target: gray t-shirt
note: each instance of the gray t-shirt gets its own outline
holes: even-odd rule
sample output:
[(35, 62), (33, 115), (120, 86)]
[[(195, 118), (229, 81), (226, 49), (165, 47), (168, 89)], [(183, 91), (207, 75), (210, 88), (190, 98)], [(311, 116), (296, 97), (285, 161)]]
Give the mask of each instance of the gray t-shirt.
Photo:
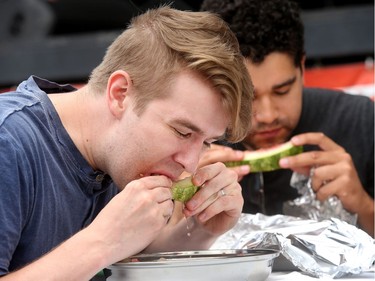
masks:
[[(303, 102), (301, 116), (298, 125), (292, 133), (292, 136), (303, 133), (310, 132), (322, 132), (346, 150), (351, 156), (358, 173), (360, 179), (364, 188), (371, 197), (374, 198), (374, 102), (366, 96), (356, 96), (337, 91), (314, 88), (305, 88), (303, 94)], [(242, 179), (241, 183), (244, 202), (243, 213), (263, 213), (267, 215), (283, 214), (283, 202), (300, 197), (295, 188), (290, 187), (290, 180), (292, 175), (292, 171), (288, 169), (275, 170), (277, 171), (258, 173), (251, 173)], [(305, 146), (303, 150), (307, 151), (319, 149), (312, 146)], [(243, 145), (239, 143), (232, 146), (238, 149), (244, 149)]]

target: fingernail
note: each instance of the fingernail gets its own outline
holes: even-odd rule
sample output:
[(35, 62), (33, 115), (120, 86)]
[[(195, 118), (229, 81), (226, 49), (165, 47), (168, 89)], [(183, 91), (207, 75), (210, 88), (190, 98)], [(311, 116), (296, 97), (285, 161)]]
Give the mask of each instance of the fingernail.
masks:
[(244, 165), (240, 166), (240, 168), (241, 172), (245, 173), (249, 173), (250, 171), (250, 166), (248, 165)]
[(200, 185), (204, 184), (203, 183), (200, 176), (195, 174), (193, 175), (194, 183), (195, 184)]
[(206, 221), (206, 217), (207, 217), (205, 213), (203, 213), (199, 215), (199, 219), (201, 222), (205, 222)]
[(282, 158), (284, 159), (280, 159), (279, 163), (280, 167), (285, 168), (287, 168), (289, 164), (289, 162), (287, 158)]
[(244, 153), (242, 152), (244, 151), (235, 151), (235, 153), (236, 157), (241, 158), (243, 158)]
[(190, 210), (193, 210), (197, 207), (197, 203), (198, 204), (196, 200), (192, 199), (191, 200), (187, 202), (188, 206)]
[(301, 141), (299, 137), (297, 136), (295, 136), (291, 138), (292, 143), (296, 145), (299, 145)]

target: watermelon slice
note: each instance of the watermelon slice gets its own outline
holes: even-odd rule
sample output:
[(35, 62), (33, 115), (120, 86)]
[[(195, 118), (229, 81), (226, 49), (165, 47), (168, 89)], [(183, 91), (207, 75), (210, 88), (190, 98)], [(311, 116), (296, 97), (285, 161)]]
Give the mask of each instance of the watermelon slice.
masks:
[(191, 199), (196, 192), (197, 192), (199, 187), (194, 185), (192, 182), (192, 177), (188, 177), (181, 180), (174, 182), (171, 189), (172, 191), (172, 199), (178, 201), (185, 202)]
[(246, 151), (243, 161), (234, 161), (224, 163), (228, 167), (233, 167), (243, 165), (250, 165), (250, 173), (258, 172), (273, 171), (281, 168), (279, 165), (279, 160), (284, 157), (296, 155), (304, 151), (302, 146), (294, 146), (290, 141), (267, 149), (262, 149), (254, 151)]

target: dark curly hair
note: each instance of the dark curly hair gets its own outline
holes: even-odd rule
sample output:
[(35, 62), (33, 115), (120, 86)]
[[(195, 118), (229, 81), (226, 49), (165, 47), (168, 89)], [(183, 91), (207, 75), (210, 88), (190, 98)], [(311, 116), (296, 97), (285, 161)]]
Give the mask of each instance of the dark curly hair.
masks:
[(285, 0), (204, 0), (201, 6), (201, 10), (215, 12), (225, 20), (236, 35), (239, 42), (242, 54), (254, 63), (261, 63), (267, 55), (273, 52), (281, 52), (289, 54), (293, 59), (296, 66), (301, 67), (300, 63), (305, 53), (304, 46), (304, 27), (300, 15), (300, 8), (297, 2)]

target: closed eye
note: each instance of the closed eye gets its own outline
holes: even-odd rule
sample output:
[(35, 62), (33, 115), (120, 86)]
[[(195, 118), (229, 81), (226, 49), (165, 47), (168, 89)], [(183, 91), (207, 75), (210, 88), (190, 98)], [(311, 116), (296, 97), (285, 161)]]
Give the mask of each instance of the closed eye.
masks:
[(191, 137), (192, 133), (184, 133), (180, 131), (175, 128), (174, 129), (174, 130), (178, 136), (183, 137), (181, 138), (186, 138), (186, 139), (190, 137)]
[(291, 88), (289, 88), (285, 90), (281, 89), (275, 90), (275, 94), (278, 95), (285, 95), (289, 93), (290, 89)]
[(291, 88), (296, 81), (297, 77), (295, 76), (291, 78), (282, 83), (273, 86), (274, 93), (278, 95), (283, 95), (288, 94)]
[[(174, 130), (179, 137), (186, 139), (190, 138), (192, 135), (192, 133), (183, 133), (175, 128), (174, 129)], [(207, 141), (204, 141), (203, 143), (206, 148), (210, 148), (211, 147), (211, 143)]]

